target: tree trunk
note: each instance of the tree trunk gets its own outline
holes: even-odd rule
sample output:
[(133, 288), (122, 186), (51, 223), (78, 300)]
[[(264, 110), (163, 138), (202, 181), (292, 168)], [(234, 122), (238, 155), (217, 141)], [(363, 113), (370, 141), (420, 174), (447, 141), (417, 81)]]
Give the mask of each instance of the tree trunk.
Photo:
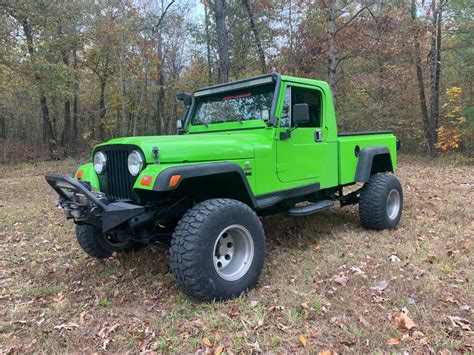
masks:
[(335, 20), (336, 16), (335, 5), (335, 0), (328, 0), (328, 9), (327, 24), (328, 28), (327, 32), (328, 42), (328, 82), (331, 88), (334, 102), (334, 105), (336, 105), (337, 97), (337, 75), (336, 71), (337, 65), (336, 40), (336, 33)]
[(72, 49), (73, 65), (74, 75), (74, 79), (73, 114), (73, 123), (72, 134), (73, 142), (76, 143), (78, 139), (78, 132), (79, 110), (79, 79), (77, 71), (77, 48), (74, 46)]
[(124, 35), (122, 32), (120, 36), (119, 57), (118, 55), (119, 63), (119, 77), (121, 110), (121, 116), (122, 120), (121, 125), (121, 129), (120, 129), (122, 136), (128, 136), (128, 121), (126, 109), (126, 101), (125, 94), (126, 96), (125, 76), (124, 53)]
[(30, 60), (33, 66), (35, 80), (38, 86), (43, 125), (43, 140), (46, 141), (50, 158), (54, 158), (54, 152), (56, 148), (53, 126), (51, 120), (47, 103), (47, 100), (42, 85), (42, 81), (41, 77), (37, 71), (35, 67), (34, 44), (32, 31), (28, 21), (25, 17), (21, 21), (26, 40)]
[(296, 74), (295, 56), (294, 49), (294, 39), (293, 22), (293, 18), (292, 13), (293, 7), (292, 0), (289, 0), (288, 22), (289, 34), (289, 43), (290, 61), (292, 65), (290, 66), (291, 74), (295, 76)]
[(432, 0), (432, 27), (430, 51), (429, 55), (430, 77), (430, 119), (429, 130), (430, 150), (429, 152), (432, 157), (436, 156), (436, 152), (435, 147), (438, 140), (439, 105), (441, 69), (441, 21), (442, 12), (441, 3), (438, 8), (436, 4), (436, 0)]
[(158, 84), (159, 88), (157, 98), (157, 133), (161, 135), (165, 134), (165, 121), (164, 112), (165, 90), (165, 79), (163, 71), (163, 66), (164, 62), (163, 55), (163, 48), (161, 28), (158, 33), (158, 53), (159, 63), (157, 64)]
[(416, 0), (412, 0), (411, 11), (411, 15), (413, 22), (414, 48), (414, 57), (416, 72), (418, 86), (418, 90), (420, 106), (425, 137), (427, 143), (428, 149), (429, 154), (431, 155), (435, 148), (430, 138), (429, 130), (430, 124), (430, 120), (427, 107), (427, 103), (424, 84), (423, 71), (421, 61), (421, 55), (420, 44), (418, 36), (418, 30), (416, 27), (416, 12), (417, 14)]
[(216, 25), (217, 36), (218, 46), (219, 64), (218, 77), (218, 83), (224, 83), (228, 81), (230, 67), (229, 52), (229, 43), (228, 32), (226, 24), (225, 15), (225, 0), (214, 0), (214, 4), (213, 8), (215, 17)]
[(143, 126), (143, 131), (145, 135), (148, 135), (148, 127), (149, 111), (148, 90), (148, 80), (149, 64), (147, 64), (145, 69), (144, 78), (143, 98), (145, 102), (145, 110)]
[[(71, 102), (68, 97), (64, 102), (64, 125), (61, 137), (61, 146), (65, 149), (65, 153), (69, 155), (71, 146)], [(66, 49), (62, 49), (61, 54), (64, 66), (69, 69), (69, 59), (68, 54)], [(61, 27), (58, 31), (59, 36), (64, 36), (64, 33)], [(69, 95), (69, 91), (67, 94)]]
[(46, 97), (40, 89), (40, 104), (43, 120), (43, 137), (47, 142), (50, 158), (54, 158), (54, 152), (56, 147), (53, 130), (50, 118), (49, 110)]
[(258, 52), (262, 74), (266, 73), (267, 69), (266, 68), (266, 64), (265, 55), (261, 42), (260, 36), (255, 21), (255, 17), (253, 11), (251, 7), (250, 0), (242, 0), (245, 7), (247, 11), (249, 18), (251, 29), (253, 33)]
[(4, 114), (2, 113), (0, 117), (0, 138), (1, 138), (5, 139), (7, 137), (6, 122)]
[(104, 123), (106, 115), (105, 96), (107, 78), (108, 77), (104, 76), (100, 78), (100, 89), (99, 110), (99, 137), (101, 141), (104, 140)]
[(208, 85), (212, 84), (212, 70), (211, 51), (211, 41), (209, 29), (209, 19), (208, 8), (206, 4), (204, 4), (205, 24), (206, 45), (207, 62), (208, 80)]

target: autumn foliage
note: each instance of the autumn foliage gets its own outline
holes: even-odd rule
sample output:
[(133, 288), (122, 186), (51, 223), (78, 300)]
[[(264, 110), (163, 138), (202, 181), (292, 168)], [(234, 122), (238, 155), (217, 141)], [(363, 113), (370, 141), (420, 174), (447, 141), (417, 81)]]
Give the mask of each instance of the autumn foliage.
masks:
[(271, 71), (293, 75), (327, 80), (333, 89), (340, 131), (392, 129), (401, 138), (403, 151), (424, 154), (459, 152), (472, 155), (474, 138), (473, 72), (472, 2), (464, 0), (447, 2), (441, 0), (408, 2), (317, 0), (252, 1), (248, 0), (212, 0), (193, 3), (171, 0), (161, 2), (118, 0), (70, 2), (7, 0), (1, 4), (0, 97), (0, 151), (2, 162), (63, 157), (85, 152), (94, 144), (113, 137), (131, 135), (173, 134), (183, 109), (175, 99), (177, 91), (188, 91), (221, 81), (238, 79)]

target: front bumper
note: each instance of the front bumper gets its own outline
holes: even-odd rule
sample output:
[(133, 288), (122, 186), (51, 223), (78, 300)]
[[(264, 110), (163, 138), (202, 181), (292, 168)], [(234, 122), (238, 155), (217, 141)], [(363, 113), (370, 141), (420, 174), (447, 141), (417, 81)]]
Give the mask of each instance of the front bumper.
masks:
[(84, 223), (102, 227), (103, 233), (107, 232), (128, 222), (133, 219), (138, 220), (137, 216), (145, 214), (145, 207), (140, 205), (131, 204), (126, 202), (112, 202), (108, 201), (104, 194), (91, 191), (90, 187), (85, 183), (68, 176), (46, 175), (45, 178), (48, 183), (56, 192), (59, 196), (59, 204), (64, 211), (66, 218), (73, 218), (76, 223)]

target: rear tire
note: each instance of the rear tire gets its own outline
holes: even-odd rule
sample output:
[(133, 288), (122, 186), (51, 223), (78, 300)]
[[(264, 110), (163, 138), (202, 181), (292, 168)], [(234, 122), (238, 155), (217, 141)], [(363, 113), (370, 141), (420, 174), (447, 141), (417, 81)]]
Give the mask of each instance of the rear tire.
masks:
[(369, 182), (364, 185), (361, 191), (359, 202), (359, 213), (362, 224), (365, 228), (374, 230), (393, 229), (398, 225), (401, 217), (403, 206), (403, 192), (399, 181), (395, 176), (387, 173), (371, 175)]
[(91, 225), (83, 224), (81, 225), (76, 225), (76, 237), (79, 244), (84, 251), (89, 255), (95, 258), (100, 259), (106, 258), (111, 256), (113, 252), (127, 252), (137, 248), (138, 244), (132, 241), (119, 242), (115, 242), (107, 235), (103, 233), (101, 228)]
[(188, 294), (199, 299), (208, 300), (223, 300), (237, 296), (255, 285), (259, 277), (263, 267), (265, 255), (265, 238), (262, 224), (254, 211), (247, 205), (238, 201), (230, 199), (212, 199), (197, 204), (186, 212), (177, 226), (172, 238), (170, 252), (171, 269), (178, 283)]

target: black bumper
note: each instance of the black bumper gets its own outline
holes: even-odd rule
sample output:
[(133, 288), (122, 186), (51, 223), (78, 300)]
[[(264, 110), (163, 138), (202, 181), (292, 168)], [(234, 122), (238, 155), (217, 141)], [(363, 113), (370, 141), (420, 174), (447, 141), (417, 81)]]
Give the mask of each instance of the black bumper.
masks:
[(76, 223), (84, 223), (101, 226), (104, 233), (109, 231), (127, 222), (141, 214), (145, 213), (145, 207), (125, 202), (109, 202), (103, 195), (93, 192), (86, 184), (68, 176), (46, 175), (45, 178), (48, 183), (56, 192), (60, 196), (59, 205), (63, 208), (67, 218), (73, 218)]

